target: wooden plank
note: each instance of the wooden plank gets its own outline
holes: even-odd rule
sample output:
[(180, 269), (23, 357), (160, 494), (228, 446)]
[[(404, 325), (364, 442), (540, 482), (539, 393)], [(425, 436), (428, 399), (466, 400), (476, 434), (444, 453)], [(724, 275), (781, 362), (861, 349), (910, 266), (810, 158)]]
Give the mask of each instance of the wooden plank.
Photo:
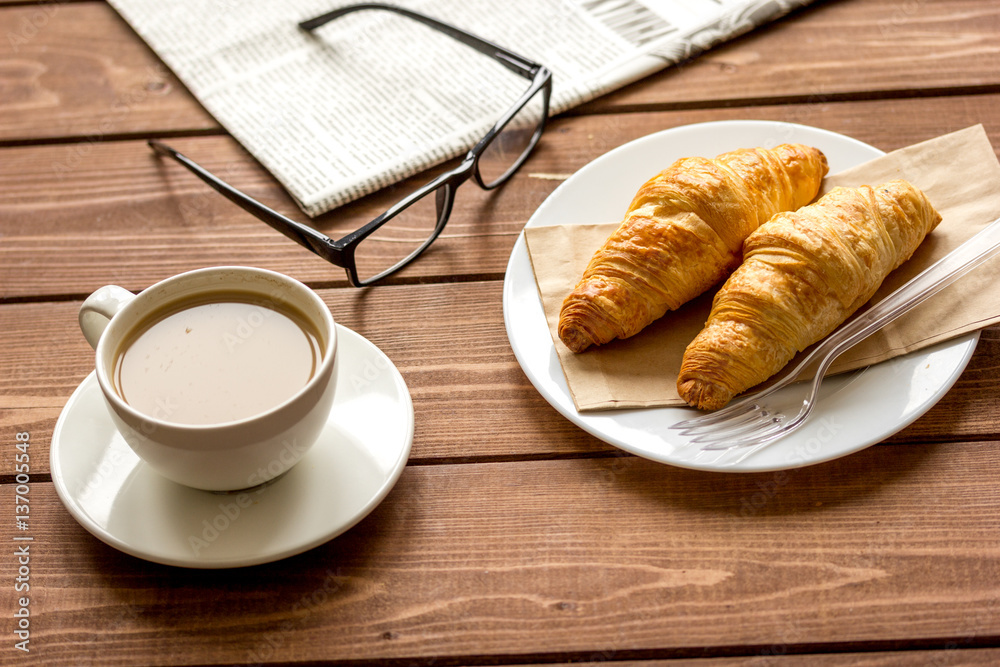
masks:
[[(576, 427), (550, 407), (527, 380), (511, 351), (501, 314), (502, 285), (496, 282), (388, 287), (367, 292), (351, 289), (319, 290), (337, 321), (369, 338), (397, 363), (415, 402), (416, 432), (412, 456), (414, 460), (473, 460), (599, 455), (617, 451)], [(8, 304), (0, 306), (0, 442), (13, 442), (15, 433), (29, 431), (36, 446), (33, 469), (40, 474), (49, 472), (47, 452), (56, 419), (74, 389), (93, 370), (93, 353), (79, 332), (76, 319), (79, 302)], [(920, 441), (995, 439), (1000, 418), (1000, 328), (988, 328), (964, 375), (935, 408), (888, 442), (900, 445)], [(13, 449), (0, 447), (0, 474), (13, 474)], [(44, 358), (37, 359), (38, 340), (46, 341)]]
[[(788, 655), (789, 646), (778, 646), (763, 648), (757, 655), (722, 658), (702, 658), (659, 660), (614, 660), (615, 667), (736, 667), (781, 667), (805, 664), (817, 667), (908, 667), (914, 665), (938, 665), (952, 667), (991, 666), (1000, 663), (1000, 649), (970, 649), (957, 643), (953, 647), (931, 651), (919, 650), (856, 652), (821, 654), (810, 652)], [(615, 657), (612, 652), (597, 652), (592, 661), (574, 664), (580, 667), (606, 667), (607, 661)], [(542, 667), (550, 663), (533, 663), (530, 667)]]
[(962, 0), (902, 3), (892, 0), (861, 0), (849, 2), (819, 2), (732, 42), (720, 46), (687, 63), (662, 72), (589, 104), (580, 111), (589, 112), (648, 106), (667, 108), (709, 104), (755, 104), (762, 99), (809, 99), (820, 102), (844, 98), (858, 99), (952, 90), (995, 88), (1000, 84), (1000, 52), (995, 35), (1000, 34), (1000, 4), (986, 0)]
[(219, 130), (219, 126), (166, 67), (111, 8), (103, 2), (48, 2), (35, 5), (0, 7), (0, 69), (3, 85), (0, 97), (0, 142), (32, 140), (69, 136), (97, 141), (121, 135), (178, 130)]
[[(367, 292), (351, 289), (319, 290), (338, 322), (368, 338), (396, 362), (414, 400), (416, 424), (412, 459), (500, 458), (573, 455), (615, 451), (559, 416), (529, 383), (513, 355), (503, 326), (500, 282), (396, 287)], [(28, 431), (34, 443), (33, 471), (48, 474), (48, 448), (57, 417), (74, 389), (93, 369), (93, 353), (77, 327), (78, 302), (74, 301), (0, 305), (0, 442), (12, 442), (17, 432)], [(0, 475), (13, 473), (14, 450), (0, 447)], [(44, 360), (36, 359), (39, 339), (46, 341)]]
[[(827, 101), (841, 97), (908, 94), (918, 88), (962, 91), (1000, 85), (1000, 54), (995, 37), (1000, 31), (1000, 7), (988, 0), (901, 3), (890, 0), (855, 0), (851, 2), (819, 3), (696, 58), (584, 106), (583, 113), (648, 106), (660, 108), (727, 106), (782, 98)], [(11, 93), (0, 96), (0, 141), (20, 141), (57, 136), (100, 137), (138, 132), (205, 131), (219, 127), (115, 12), (102, 2), (79, 2), (0, 8), (0, 34), (15, 36), (5, 40), (0, 55), (9, 71)]]
[(975, 352), (965, 371), (943, 400), (932, 408), (914, 424), (887, 440), (890, 443), (951, 439), (960, 440), (967, 437), (996, 439), (1000, 438), (1000, 413), (995, 413), (997, 402), (993, 397), (998, 394), (992, 387), (995, 382), (1000, 381), (1000, 328), (993, 327), (983, 330)]
[[(309, 253), (218, 195), (179, 165), (156, 158), (142, 141), (0, 148), (0, 281), (0, 300), (81, 294), (111, 281), (136, 290), (181, 271), (217, 264), (250, 264), (281, 271), (316, 285), (346, 284), (344, 272)], [(704, 111), (686, 111), (564, 118), (553, 123), (538, 149), (514, 179), (501, 190), (485, 193), (469, 183), (458, 192), (455, 210), (445, 232), (425, 256), (399, 275), (402, 279), (419, 280), (497, 278), (503, 274), (514, 242), (527, 219), (565, 177), (616, 146), (660, 130), (695, 122), (738, 119), (771, 119), (820, 126), (891, 150), (983, 121), (995, 146), (1000, 146), (1000, 125), (992, 121), (1000, 95), (848, 103), (826, 103)], [(171, 141), (178, 148), (245, 191), (295, 219), (307, 220), (267, 173), (228, 137), (202, 137)], [(309, 222), (322, 231), (336, 237), (368, 221), (408, 191), (403, 184)], [(415, 187), (430, 178), (426, 174), (409, 181)]]
[[(1, 249), (0, 292), (4, 297), (59, 293), (71, 288), (52, 272), (57, 265), (74, 274), (75, 289), (111, 280), (129, 281), (126, 287), (139, 288), (178, 272), (178, 268), (226, 264), (252, 264), (280, 270), (319, 284), (347, 283), (344, 271), (314, 256), (216, 194), (179, 165), (157, 159), (143, 142), (117, 142), (102, 144), (23, 147), (3, 149), (2, 180), (17, 190), (3, 193), (1, 229), (8, 237)], [(511, 248), (527, 216), (558, 185), (558, 181), (525, 177), (512, 198), (485, 192), (471, 185), (461, 189), (448, 229), (416, 266), (400, 276), (501, 275)], [(202, 138), (170, 142), (238, 187), (296, 219), (306, 219), (265, 172), (228, 138)], [(336, 239), (368, 222), (409, 191), (404, 186), (387, 190), (311, 223)], [(424, 183), (428, 176), (410, 180), (413, 189)]]
[[(47, 664), (124, 664), (284, 662), (397, 659), (467, 663), (487, 654), (526, 663), (547, 655), (547, 661), (759, 655), (765, 651), (793, 653), (821, 645), (823, 652), (918, 647), (945, 652), (951, 647), (991, 647), (1000, 633), (1000, 540), (994, 523), (1000, 507), (995, 443), (873, 448), (846, 459), (782, 474), (722, 475), (674, 469), (633, 458), (411, 466), (384, 503), (348, 533), (299, 557), (269, 565), (219, 572), (190, 571), (145, 563), (106, 547), (75, 525), (47, 483), (31, 487), (31, 557), (32, 659)], [(0, 539), (12, 543), (13, 521), (0, 522)], [(3, 507), (12, 507), (13, 485), (0, 486)], [(13, 609), (13, 587), (0, 591), (4, 608)], [(4, 575), (13, 582), (12, 557), (3, 558)]]

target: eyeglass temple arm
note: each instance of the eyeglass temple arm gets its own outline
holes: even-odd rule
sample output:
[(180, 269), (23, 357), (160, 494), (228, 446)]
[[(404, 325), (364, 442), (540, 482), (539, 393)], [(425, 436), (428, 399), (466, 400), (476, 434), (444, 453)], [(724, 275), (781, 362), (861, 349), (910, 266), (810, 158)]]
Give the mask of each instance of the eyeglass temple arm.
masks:
[(228, 199), (284, 235), (332, 263), (343, 268), (343, 263), (339, 255), (339, 249), (329, 237), (307, 226), (286, 217), (227, 184), (176, 150), (156, 140), (148, 140), (148, 144), (157, 154), (173, 158), (186, 167), (211, 187)]
[(298, 27), (310, 32), (333, 20), (352, 12), (371, 9), (390, 11), (407, 17), (446, 34), (459, 41), (494, 59), (511, 71), (530, 79), (542, 66), (503, 47), (476, 36), (461, 29), (415, 11), (392, 5), (377, 3), (362, 3), (338, 8), (318, 17), (300, 22)]

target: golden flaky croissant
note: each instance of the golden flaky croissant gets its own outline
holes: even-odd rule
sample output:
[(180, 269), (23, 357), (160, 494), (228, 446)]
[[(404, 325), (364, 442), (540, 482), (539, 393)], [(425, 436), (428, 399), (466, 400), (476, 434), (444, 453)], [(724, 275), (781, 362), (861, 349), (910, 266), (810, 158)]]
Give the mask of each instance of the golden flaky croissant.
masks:
[(693, 407), (711, 410), (724, 406), (733, 396), (764, 381), (788, 363), (796, 353), (826, 336), (873, 296), (887, 274), (908, 259), (941, 218), (923, 193), (906, 181), (895, 180), (876, 187), (836, 188), (813, 204), (793, 212), (778, 214), (749, 236), (744, 244), (744, 261), (716, 293), (707, 324), (685, 350), (677, 385), (680, 396)]
[(818, 149), (796, 144), (784, 144), (772, 149), (740, 149), (711, 158), (682, 158), (643, 185), (635, 195), (620, 226), (594, 255), (577, 287), (563, 302), (558, 329), (559, 337), (568, 348), (579, 353), (591, 345), (632, 336), (670, 310), (676, 309), (723, 279), (740, 263), (743, 240), (776, 212), (795, 209), (812, 201), (828, 168), (825, 156)]

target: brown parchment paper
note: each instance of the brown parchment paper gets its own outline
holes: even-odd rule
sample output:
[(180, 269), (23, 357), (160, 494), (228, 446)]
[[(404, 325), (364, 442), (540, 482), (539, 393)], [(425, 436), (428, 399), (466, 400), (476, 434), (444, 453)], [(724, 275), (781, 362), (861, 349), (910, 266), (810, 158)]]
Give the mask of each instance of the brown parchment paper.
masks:
[[(525, 238), (549, 329), (577, 410), (582, 411), (684, 405), (675, 388), (684, 349), (705, 324), (715, 289), (664, 317), (635, 336), (573, 354), (558, 339), (557, 326), (561, 303), (578, 281), (591, 257), (621, 221), (598, 225), (565, 225), (525, 228)], [(899, 150), (825, 179), (823, 192), (835, 186), (876, 185), (895, 178), (904, 178), (923, 190), (943, 218), (909, 261), (887, 277), (873, 301), (878, 301), (1000, 216), (1000, 165), (983, 127), (978, 125)], [(842, 372), (873, 364), (964, 334), (1000, 321), (1000, 258), (994, 258), (841, 356), (830, 372)]]

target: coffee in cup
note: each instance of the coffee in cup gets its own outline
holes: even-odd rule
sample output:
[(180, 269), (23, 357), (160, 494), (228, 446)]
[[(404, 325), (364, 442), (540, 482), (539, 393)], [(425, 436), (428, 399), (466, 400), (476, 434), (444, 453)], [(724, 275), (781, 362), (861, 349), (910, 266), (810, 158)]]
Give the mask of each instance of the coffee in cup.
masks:
[(322, 363), (322, 337), (306, 316), (290, 304), (248, 292), (210, 292), (168, 304), (150, 313), (125, 334), (114, 355), (112, 383), (115, 391), (128, 405), (147, 415), (182, 424), (212, 424), (242, 419), (270, 410), (295, 394), (307, 384)]
[(316, 294), (297, 281), (273, 272), (245, 267), (221, 267), (184, 273), (157, 284), (136, 296), (117, 286), (105, 286), (89, 297), (80, 309), (80, 324), (86, 337), (96, 348), (96, 375), (117, 428), (135, 452), (161, 474), (179, 483), (207, 490), (234, 490), (261, 484), (289, 470), (314, 443), (329, 415), (335, 383), (336, 329), (329, 310)]

